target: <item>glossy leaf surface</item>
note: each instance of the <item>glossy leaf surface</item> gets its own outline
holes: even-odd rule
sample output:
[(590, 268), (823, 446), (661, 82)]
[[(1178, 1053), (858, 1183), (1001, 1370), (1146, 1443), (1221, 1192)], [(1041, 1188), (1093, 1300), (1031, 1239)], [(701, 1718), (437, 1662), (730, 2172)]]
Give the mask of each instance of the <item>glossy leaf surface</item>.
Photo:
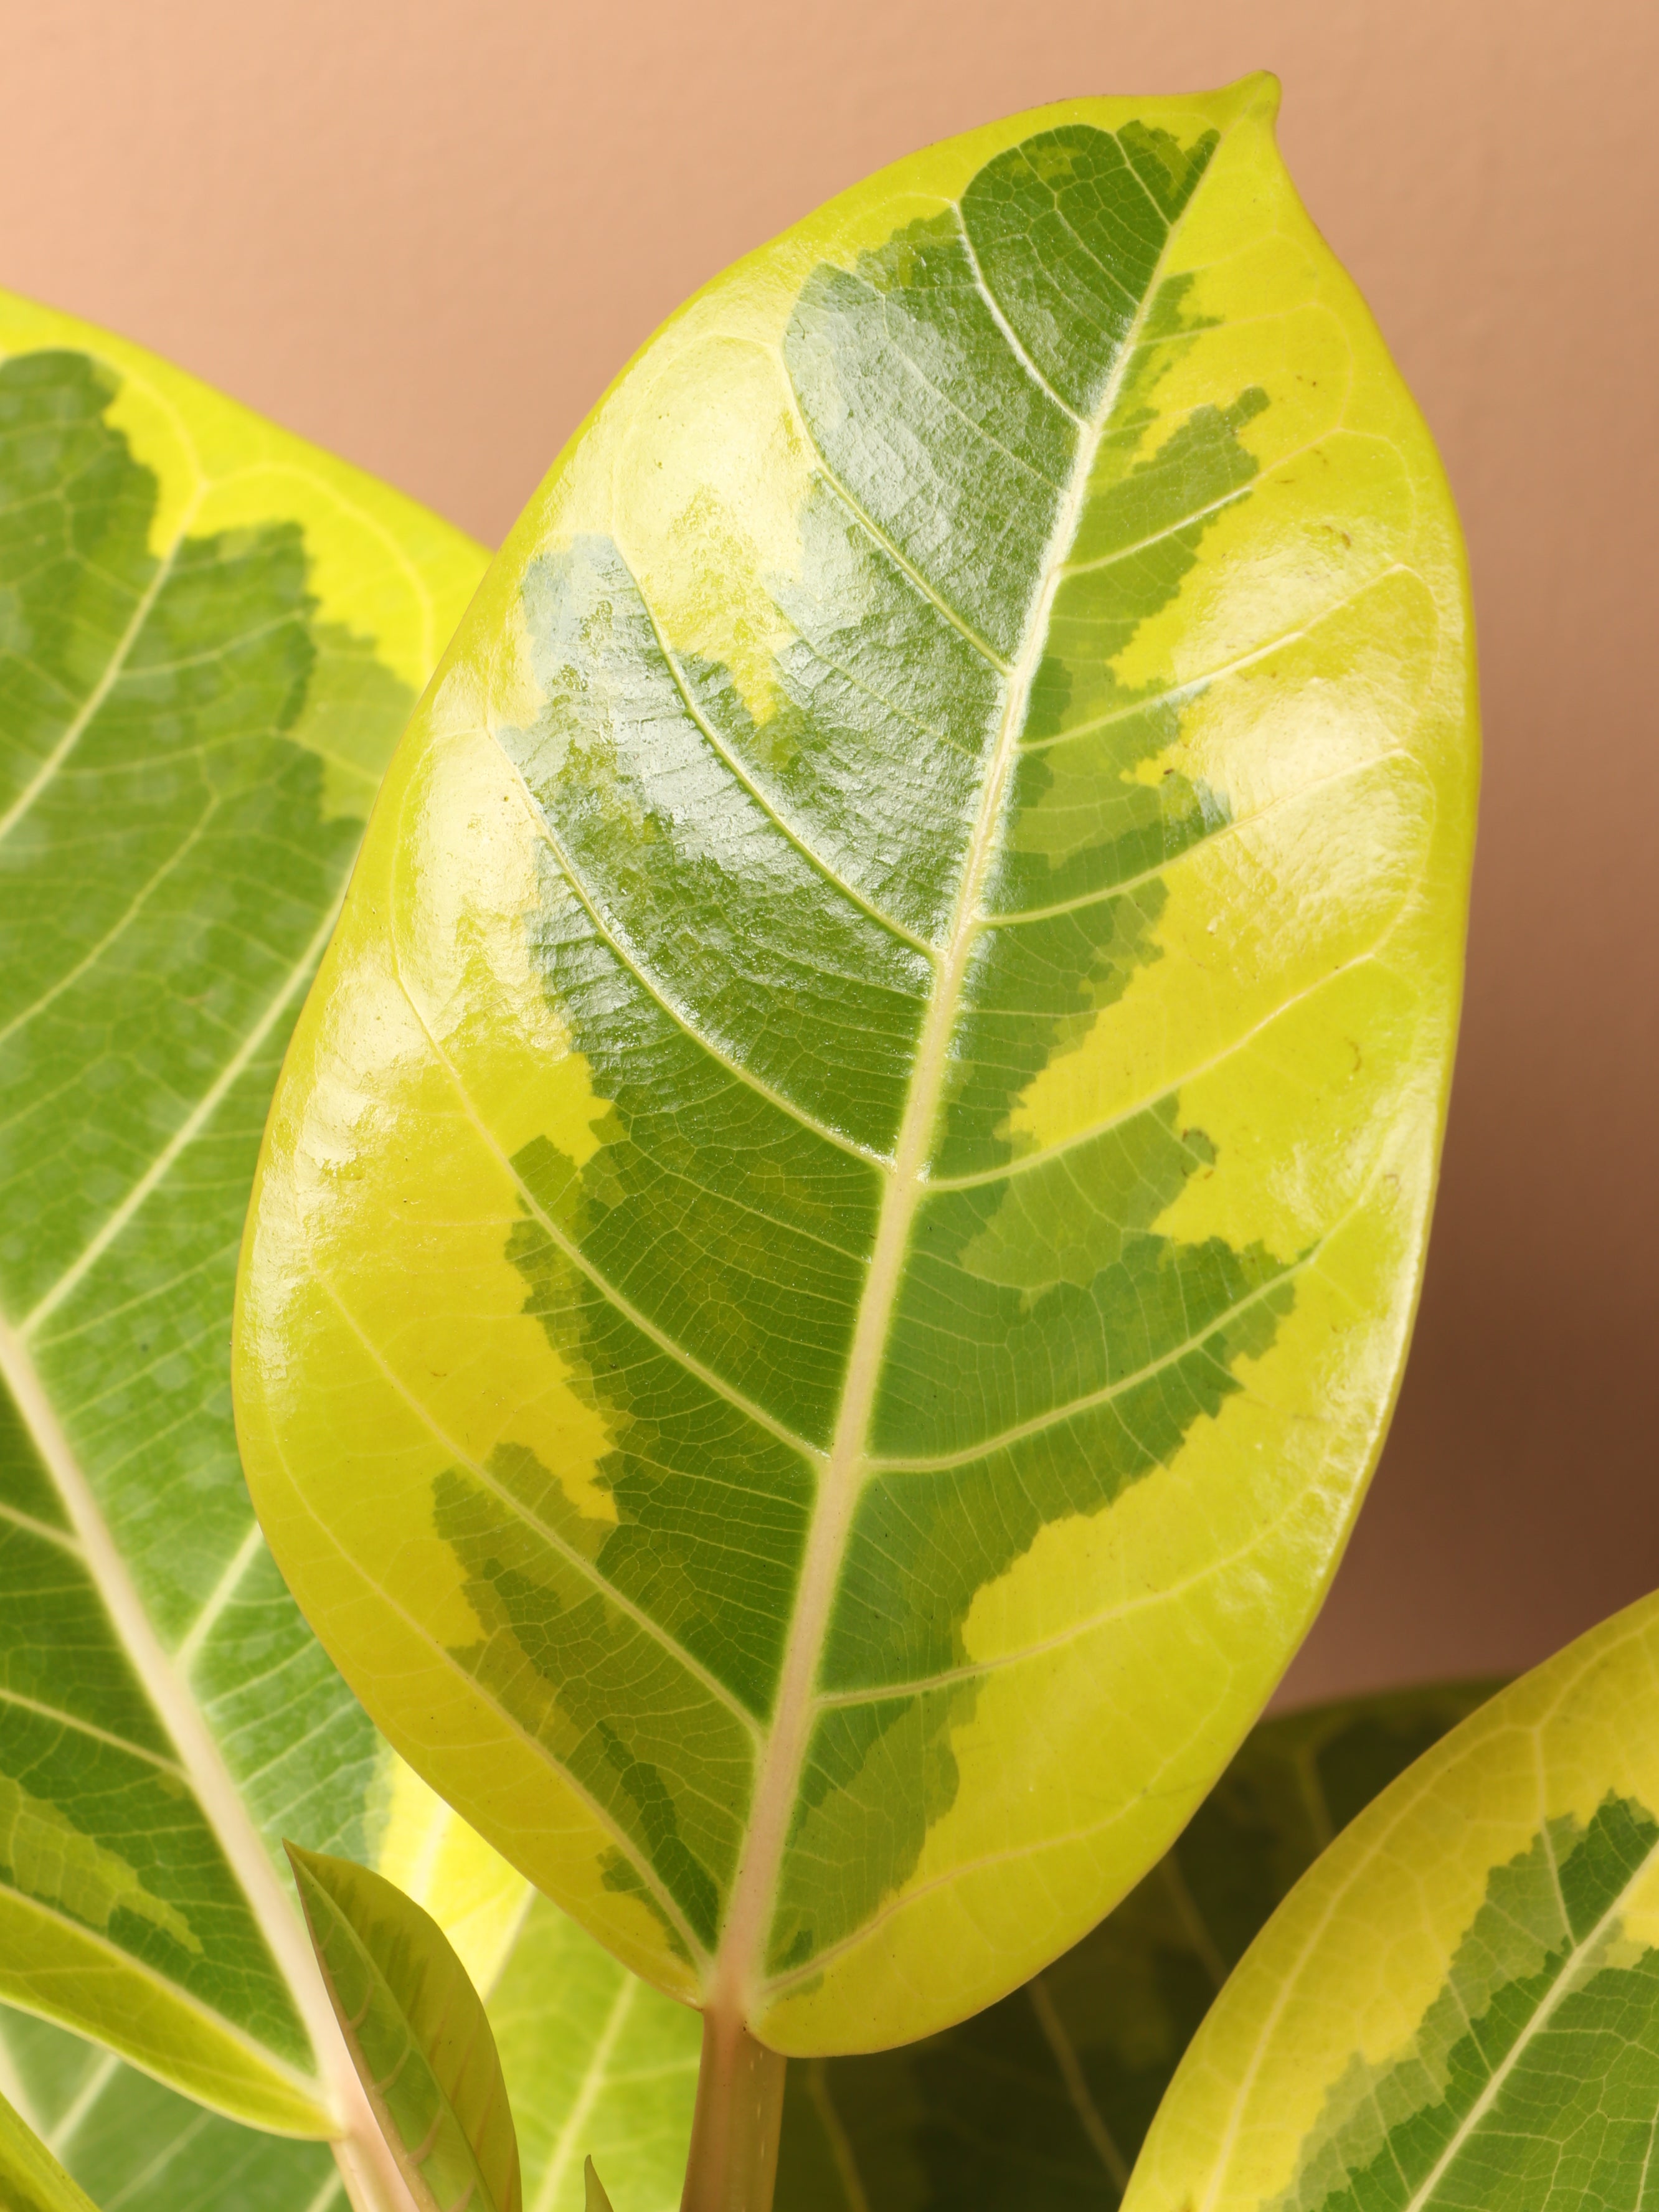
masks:
[(482, 2000), (438, 1924), (395, 1885), (349, 1861), (290, 1848), (289, 1854), (328, 1993), (372, 2107), (420, 2212), (520, 2212), (522, 2198), (518, 2146), (498, 2054)]
[(404, 1753), (544, 1887), (663, 1987), (735, 2008), (780, 2050), (864, 2049), (932, 2031), (999, 1996), (1079, 1938), (1166, 1848), (1238, 1742), (1316, 1607), (1382, 1433), (1415, 1298), (1453, 1038), (1474, 788), (1469, 634), (1455, 520), (1429, 441), (1362, 305), (1303, 214), (1273, 149), (1268, 82), (1200, 99), (1072, 103), (939, 146), (851, 192), (708, 288), (643, 351), (558, 463), (495, 564), (397, 758), (274, 1109), (245, 1264), (237, 1387), (246, 1462), (270, 1540), (320, 1635)]
[(1150, 2135), (1125, 2202), (1126, 2212), (1637, 2212), (1652, 2203), (1659, 2113), (1659, 1602), (1650, 1599), (1613, 1619), (1501, 1693), (1419, 1761), (1349, 1828), (1281, 1907), (1243, 1962), (1191, 2046)]
[(0, 2199), (8, 2212), (97, 2212), (88, 2198), (61, 2166), (9, 2102), (0, 2097)]
[(1413, 1759), (1491, 1694), (1492, 1685), (1469, 1683), (1346, 1700), (1261, 1723), (1171, 1850), (1102, 1925), (1021, 1990), (941, 2035), (887, 2054), (799, 2062), (790, 2068), (778, 2187), (778, 2212), (1109, 2212), (1119, 2202), (1149, 2123), (1190, 2039), (1239, 1958), (1297, 1879), (1352, 1817)]
[(286, 1037), (334, 918), (381, 763), (483, 564), (478, 549), (417, 507), (115, 338), (18, 301), (0, 300), (0, 1996), (76, 2027), (220, 2110), (300, 2134), (331, 2129), (345, 2068), (276, 1845), (284, 1831), (420, 1877), (440, 1912), (472, 1913), (482, 1954), (499, 1953), (520, 1888), (390, 1753), (307, 1631), (259, 1537), (237, 1462), (229, 1405), (229, 1326), (235, 1251), (264, 1112)]

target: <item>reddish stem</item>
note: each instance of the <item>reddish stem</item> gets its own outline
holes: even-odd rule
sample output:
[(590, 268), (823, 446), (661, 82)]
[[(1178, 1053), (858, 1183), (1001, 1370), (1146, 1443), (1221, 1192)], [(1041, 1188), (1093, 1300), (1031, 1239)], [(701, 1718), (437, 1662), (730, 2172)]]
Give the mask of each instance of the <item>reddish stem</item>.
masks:
[(705, 2014), (697, 2095), (681, 2212), (771, 2212), (776, 2172), (787, 2060), (751, 2037), (737, 2016), (710, 2011)]

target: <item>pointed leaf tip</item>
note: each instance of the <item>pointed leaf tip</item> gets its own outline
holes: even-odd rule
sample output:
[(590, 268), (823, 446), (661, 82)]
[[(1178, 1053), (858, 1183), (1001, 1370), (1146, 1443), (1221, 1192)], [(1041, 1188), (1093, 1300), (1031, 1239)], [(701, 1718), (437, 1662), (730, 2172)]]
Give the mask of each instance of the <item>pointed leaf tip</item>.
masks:
[(609, 2197), (597, 2173), (592, 2156), (585, 2158), (585, 2212), (613, 2212)]
[(286, 1845), (328, 1994), (374, 2115), (418, 2205), (439, 2207), (468, 2200), (482, 2212), (520, 2212), (522, 2191), (517, 2138), (495, 2039), (479, 1996), (452, 1946), (432, 1917), (388, 1880), (352, 1862)]

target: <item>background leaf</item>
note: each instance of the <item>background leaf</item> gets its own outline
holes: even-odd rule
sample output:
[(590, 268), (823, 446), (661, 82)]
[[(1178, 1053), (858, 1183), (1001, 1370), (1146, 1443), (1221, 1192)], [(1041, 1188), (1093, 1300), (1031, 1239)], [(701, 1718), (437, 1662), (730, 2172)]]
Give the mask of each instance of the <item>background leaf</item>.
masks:
[(544, 1899), (534, 1902), (489, 2007), (521, 2143), (526, 2212), (575, 2212), (581, 2199), (583, 2160), (590, 2154), (619, 2212), (674, 2212), (680, 2201), (701, 2049), (701, 2018), (629, 1972), (571, 1919)]
[(645, 349), (553, 471), (495, 564), (396, 762), (274, 1109), (244, 1274), (237, 1390), (250, 1477), (272, 1544), (319, 1632), (401, 1750), (547, 1891), (665, 1990), (740, 2006), (764, 2040), (800, 2055), (871, 2047), (933, 2031), (997, 1998), (1077, 1940), (1168, 1846), (1243, 1734), (1316, 1608), (1383, 1431), (1416, 1293), (1453, 1039), (1474, 789), (1467, 600), (1455, 520), (1432, 448), (1364, 310), (1299, 207), (1273, 146), (1270, 84), (1188, 100), (1071, 102), (945, 143), (856, 189), (714, 283)]
[(481, 1998), (436, 1923), (393, 1884), (351, 1862), (289, 1848), (324, 1979), (358, 2074), (412, 2197), (428, 2212), (450, 2212), (476, 2203), (483, 2212), (520, 2212), (521, 2191), (518, 2146), (499, 2059)]
[(68, 2031), (9, 2008), (0, 2014), (0, 2058), (8, 2096), (98, 2205), (134, 2212), (347, 2212), (343, 2185), (327, 2145), (264, 2135), (210, 2112)]
[(1147, 2139), (1125, 2212), (1272, 2207), (1274, 2212), (1634, 2212), (1650, 2202), (1659, 2125), (1659, 1738), (1652, 1719), (1659, 1660), (1659, 1598), (1617, 1615), (1505, 1690), (1420, 1759), (1356, 1820), (1287, 1899), (1250, 1950), (1194, 2041)]
[(281, 1832), (361, 1854), (428, 1895), (485, 1967), (493, 1965), (520, 1910), (523, 1887), (391, 1754), (307, 1630), (261, 1540), (239, 1471), (228, 1393), (228, 1329), (235, 1250), (266, 1103), (290, 1025), (333, 918), (382, 763), (483, 563), (477, 548), (422, 510), (118, 339), (17, 301), (0, 299), (0, 1996), (76, 2027), (220, 2110), (303, 2134), (337, 2126), (344, 2064), (276, 1848)]

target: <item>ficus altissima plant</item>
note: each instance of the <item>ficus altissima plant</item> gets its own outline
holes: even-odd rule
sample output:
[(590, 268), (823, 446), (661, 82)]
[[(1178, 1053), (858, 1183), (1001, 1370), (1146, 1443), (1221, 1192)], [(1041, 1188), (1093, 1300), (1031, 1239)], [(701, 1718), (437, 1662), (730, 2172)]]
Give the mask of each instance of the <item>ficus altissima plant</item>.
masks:
[(799, 2212), (1643, 2207), (1659, 2110), (1659, 1608), (1637, 1607), (1517, 1684), (1411, 1691), (1253, 1725), (1322, 1600), (1382, 1442), (1419, 1282), (1455, 1029), (1476, 772), (1472, 639), (1457, 525), (1431, 444), (1363, 305), (1301, 210), (1273, 149), (1269, 80), (1202, 98), (1068, 102), (946, 143), (857, 187), (706, 288), (645, 347), (564, 452), (495, 562), (430, 515), (119, 341), (21, 301), (0, 305), (0, 1286), (4, 1477), (0, 1496), (0, 2202), (47, 2208), (668, 2212)]

